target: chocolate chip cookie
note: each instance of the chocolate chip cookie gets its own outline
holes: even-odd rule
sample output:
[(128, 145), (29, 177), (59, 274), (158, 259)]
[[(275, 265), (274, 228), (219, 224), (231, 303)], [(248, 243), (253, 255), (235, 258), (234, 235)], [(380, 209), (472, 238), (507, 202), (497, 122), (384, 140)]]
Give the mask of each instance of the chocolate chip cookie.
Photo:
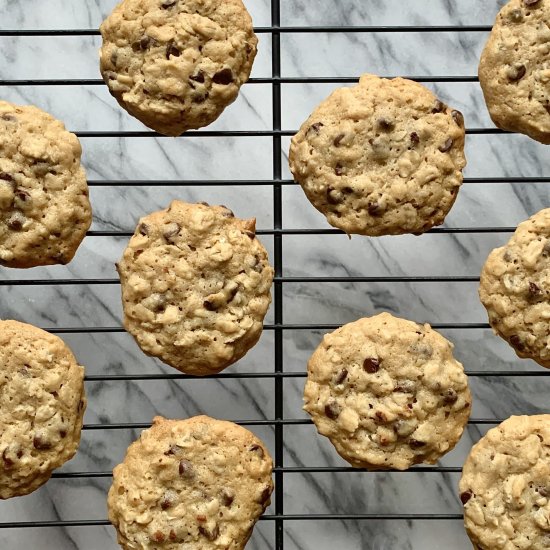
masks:
[(420, 234), (441, 223), (452, 206), (462, 183), (462, 170), (465, 166), (464, 147), (465, 127), (461, 113), (448, 107), (420, 84), (400, 78), (390, 80), (364, 74), (356, 87), (338, 89), (319, 105), (293, 138), (290, 149), (290, 170), (314, 206), (325, 215), (330, 224), (346, 232), (373, 236), (410, 233)]
[(84, 368), (79, 366), (73, 354), (61, 339), (36, 327), (16, 321), (0, 321), (0, 500), (29, 494), (47, 482), (53, 471), (73, 457), (79, 444), (86, 399), (84, 393)]
[(532, 359), (545, 367), (550, 368), (550, 336), (548, 330), (550, 315), (550, 209), (544, 209), (519, 225), (511, 239), (505, 246), (492, 250), (482, 270), (479, 292), (480, 298), (487, 311), (492, 329), (512, 346), (519, 357)]
[(255, 236), (255, 219), (240, 220), (226, 207), (173, 201), (167, 209), (149, 215), (141, 219), (118, 266), (122, 287), (125, 328), (132, 334), (143, 351), (188, 374), (201, 375), (216, 373), (240, 359), (258, 340), (262, 331), (264, 318), (271, 300), (270, 290), (274, 273), (268, 262), (267, 252)]
[(304, 393), (305, 410), (310, 414), (320, 434), (329, 438), (339, 454), (353, 466), (376, 470), (406, 470), (412, 465), (423, 462), (432, 464), (453, 448), (460, 438), (470, 415), (471, 397), (463, 367), (452, 355), (453, 345), (429, 326), (394, 317), (387, 312), (347, 324), (331, 334), (327, 334), (308, 362), (308, 376)]
[(85, 174), (80, 164), (81, 146), (76, 136), (66, 130), (62, 123), (34, 106), (19, 106), (0, 100), (0, 265), (19, 268), (68, 263), (73, 257), (91, 223), (91, 211)]
[(251, 19), (241, 0), (123, 0), (100, 27), (103, 43), (100, 54), (101, 73), (111, 93), (123, 108), (147, 126), (165, 135), (176, 136), (189, 129), (204, 127), (217, 119), (225, 108), (235, 100), (242, 84), (248, 80), (256, 53), (257, 39), (254, 33)]
[(269, 505), (273, 488), (272, 475), (272, 460), (266, 447), (256, 436), (244, 428), (229, 422), (216, 420), (203, 415), (185, 420), (167, 420), (161, 417), (155, 417), (152, 428), (142, 432), (140, 438), (129, 447), (124, 461), (114, 469), (112, 486), (108, 496), (109, 518), (117, 530), (119, 544), (126, 550), (161, 548), (168, 550), (192, 549), (209, 550), (242, 550), (250, 537), (255, 523)]
[(530, 550), (542, 550), (550, 547), (550, 415), (513, 416), (489, 431), (473, 448), (464, 465), (460, 486), (460, 498), (464, 506), (464, 518), (466, 530), (475, 547), (479, 550), (492, 550), (496, 549), (511, 550), (519, 549)]
[(540, 142), (550, 145), (550, 29), (547, 24), (550, 19), (550, 0), (512, 0), (500, 10), (487, 43), (483, 51), (479, 67), (479, 78), (490, 115), (495, 125), (502, 129), (523, 133)]

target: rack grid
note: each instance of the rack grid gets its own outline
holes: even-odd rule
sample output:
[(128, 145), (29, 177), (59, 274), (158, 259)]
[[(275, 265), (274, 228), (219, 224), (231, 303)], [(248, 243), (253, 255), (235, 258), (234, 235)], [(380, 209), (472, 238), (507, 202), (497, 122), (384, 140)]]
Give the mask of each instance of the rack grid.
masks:
[[(307, 373), (285, 371), (283, 362), (284, 330), (328, 330), (337, 328), (340, 324), (286, 324), (283, 315), (283, 285), (289, 283), (338, 282), (478, 282), (480, 277), (466, 276), (336, 277), (288, 277), (283, 275), (284, 236), (291, 235), (302, 236), (340, 234), (337, 229), (305, 229), (284, 227), (282, 191), (283, 186), (297, 185), (291, 180), (283, 178), (281, 143), (283, 137), (293, 135), (295, 130), (281, 129), (282, 115), (281, 85), (297, 83), (318, 84), (334, 83), (349, 84), (359, 81), (357, 77), (284, 77), (281, 73), (281, 35), (285, 33), (408, 33), (489, 32), (492, 27), (471, 25), (455, 26), (281, 26), (281, 0), (271, 0), (271, 26), (255, 28), (257, 33), (270, 35), (272, 48), (271, 77), (251, 78), (249, 84), (270, 84), (272, 88), (272, 128), (268, 130), (242, 131), (192, 131), (180, 137), (272, 137), (273, 165), (272, 178), (261, 180), (89, 180), (89, 186), (209, 186), (228, 185), (273, 187), (273, 229), (257, 230), (258, 235), (272, 235), (274, 240), (273, 264), (275, 269), (273, 300), (274, 322), (264, 328), (274, 332), (274, 372), (226, 372), (204, 378), (209, 379), (242, 379), (265, 378), (274, 380), (274, 414), (271, 420), (235, 420), (240, 424), (248, 426), (273, 426), (275, 435), (275, 483), (274, 514), (264, 515), (261, 520), (275, 522), (274, 550), (284, 550), (284, 521), (327, 520), (461, 520), (462, 514), (365, 514), (286, 514), (284, 508), (284, 492), (285, 474), (323, 472), (355, 474), (364, 470), (347, 467), (290, 467), (284, 465), (283, 441), (285, 425), (311, 424), (311, 420), (285, 418), (283, 407), (284, 397), (284, 380), (288, 378), (304, 378)], [(0, 280), (0, 286), (85, 285), (118, 285), (118, 279), (30, 279)], [(0, 87), (13, 86), (104, 86), (102, 79), (8, 79), (0, 80)], [(108, 520), (81, 520), (0, 522), (0, 529), (96, 526), (109, 525)], [(43, 36), (99, 36), (97, 29), (11, 30), (0, 30), (0, 37)], [(85, 381), (171, 380), (188, 379), (194, 377), (177, 373), (159, 374), (87, 375)], [(55, 327), (43, 327), (55, 334), (124, 333), (122, 326)], [(124, 137), (165, 137), (153, 131), (77, 131), (79, 137), (95, 138)], [(431, 234), (490, 233), (511, 233), (515, 227), (443, 227), (430, 230)], [(490, 183), (550, 183), (550, 177), (489, 177), (485, 178), (465, 178), (464, 184)], [(426, 83), (478, 83), (477, 75), (442, 76), (414, 75), (407, 78)], [(540, 369), (513, 372), (507, 371), (466, 371), (470, 377), (527, 376), (543, 377), (550, 376), (550, 371)], [(108, 471), (54, 472), (53, 479), (108, 478), (113, 474)], [(84, 430), (114, 430), (147, 428), (148, 423), (99, 423), (84, 425)], [(416, 472), (433, 474), (460, 473), (461, 467), (429, 466), (416, 466), (404, 472), (393, 472), (400, 475)], [(435, 329), (489, 329), (488, 323), (432, 323)], [(133, 233), (118, 231), (88, 231), (88, 237), (127, 237)], [(496, 128), (467, 128), (467, 134), (484, 135), (506, 133)], [(495, 425), (503, 420), (494, 418), (471, 418), (470, 425)]]

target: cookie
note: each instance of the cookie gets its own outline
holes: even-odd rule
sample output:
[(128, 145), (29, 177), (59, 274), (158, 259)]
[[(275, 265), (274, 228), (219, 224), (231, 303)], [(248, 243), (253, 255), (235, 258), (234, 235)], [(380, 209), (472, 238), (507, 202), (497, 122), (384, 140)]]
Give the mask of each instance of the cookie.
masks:
[(28, 324), (10, 320), (0, 322), (0, 500), (29, 494), (47, 482), (53, 471), (72, 458), (78, 448), (86, 403), (83, 384), (84, 370), (77, 362), (73, 354), (60, 338)]
[(482, 270), (479, 292), (480, 298), (487, 311), (490, 323), (494, 331), (511, 345), (519, 357), (532, 359), (545, 367), (550, 368), (550, 337), (548, 331), (548, 319), (550, 319), (550, 209), (544, 209), (519, 225), (509, 242), (503, 247), (494, 249), (489, 256)]
[(453, 356), (453, 345), (429, 326), (394, 317), (387, 312), (347, 324), (326, 336), (308, 361), (308, 375), (304, 393), (304, 408), (311, 416), (320, 434), (329, 438), (340, 455), (353, 466), (371, 470), (406, 469), (420, 462), (432, 464), (453, 448), (460, 438), (470, 415), (471, 397), (463, 367)]
[(550, 76), (548, 65), (550, 58), (550, 30), (547, 23), (550, 19), (550, 0), (512, 0), (500, 10), (487, 43), (482, 54), (479, 67), (479, 79), (490, 115), (496, 126), (502, 129), (522, 133), (542, 143), (550, 144), (550, 98), (548, 91)]
[(244, 428), (230, 422), (216, 420), (203, 415), (183, 420), (167, 420), (161, 417), (156, 417), (151, 428), (142, 432), (140, 438), (129, 447), (125, 459), (113, 470), (113, 482), (108, 495), (109, 519), (116, 529), (119, 543), (124, 550), (162, 548), (166, 550), (194, 549), (207, 550), (242, 550), (250, 537), (255, 523), (269, 505), (273, 488), (272, 475), (272, 460), (266, 447), (256, 436)]
[(550, 547), (550, 415), (513, 416), (490, 430), (472, 449), (464, 465), (459, 487), (461, 500), (464, 506), (464, 518), (466, 530), (475, 547), (479, 550), (542, 550)]
[(441, 223), (452, 206), (462, 183), (462, 170), (466, 163), (464, 155), (464, 121), (461, 113), (448, 107), (420, 84), (400, 78), (386, 79), (364, 74), (357, 86), (338, 89), (319, 105), (292, 139), (290, 150), (290, 170), (315, 208), (324, 214), (331, 225), (348, 233), (374, 236), (410, 233), (420, 234)]
[(248, 80), (256, 53), (257, 39), (254, 33), (251, 19), (241, 0), (123, 0), (100, 26), (103, 42), (100, 54), (101, 73), (111, 93), (123, 108), (147, 126), (165, 135), (176, 136), (189, 129), (204, 127), (217, 119), (225, 108), (235, 100), (242, 84)]
[(205, 375), (219, 372), (239, 359), (258, 341), (263, 327), (263, 320), (271, 301), (270, 290), (274, 272), (268, 261), (267, 252), (255, 236), (255, 219), (243, 220), (236, 218), (230, 210), (223, 206), (210, 206), (205, 203), (195, 204), (173, 201), (167, 209), (153, 213), (141, 219), (117, 268), (121, 278), (125, 328), (132, 334), (143, 351), (188, 374)]
[(19, 268), (68, 263), (73, 257), (91, 223), (91, 211), (85, 174), (80, 164), (81, 146), (76, 136), (66, 130), (64, 124), (34, 106), (18, 106), (0, 100), (0, 265)]

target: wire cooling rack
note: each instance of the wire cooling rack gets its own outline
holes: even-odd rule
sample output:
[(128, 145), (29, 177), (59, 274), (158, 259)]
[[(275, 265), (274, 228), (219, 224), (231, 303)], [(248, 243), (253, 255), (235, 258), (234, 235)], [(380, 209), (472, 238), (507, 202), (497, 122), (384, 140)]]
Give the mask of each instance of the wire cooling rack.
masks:
[[(281, 146), (283, 137), (293, 135), (295, 130), (282, 130), (281, 85), (291, 83), (323, 84), (330, 83), (350, 84), (358, 81), (358, 77), (281, 77), (281, 34), (286, 33), (442, 33), (462, 31), (487, 33), (491, 26), (351, 26), (281, 27), (280, 0), (271, 0), (271, 26), (255, 28), (256, 33), (269, 34), (272, 42), (271, 77), (250, 79), (249, 84), (270, 84), (272, 88), (272, 129), (263, 131), (219, 131), (203, 130), (191, 132), (181, 137), (272, 137), (272, 179), (257, 180), (89, 180), (89, 186), (212, 186), (227, 185), (272, 187), (273, 193), (273, 229), (257, 230), (258, 235), (272, 235), (274, 242), (273, 264), (275, 269), (273, 296), (274, 323), (265, 326), (265, 330), (274, 332), (274, 372), (227, 372), (207, 377), (211, 379), (244, 379), (265, 378), (274, 380), (274, 418), (262, 420), (234, 420), (243, 426), (273, 426), (275, 437), (275, 478), (274, 513), (260, 518), (275, 523), (275, 537), (272, 548), (283, 550), (285, 543), (284, 529), (286, 521), (334, 520), (462, 520), (462, 514), (387, 513), (327, 514), (287, 514), (284, 508), (284, 493), (285, 473), (354, 473), (358, 475), (363, 471), (349, 467), (290, 467), (284, 465), (283, 428), (288, 425), (312, 424), (309, 419), (287, 418), (284, 414), (284, 379), (305, 378), (306, 373), (285, 371), (283, 362), (284, 330), (328, 330), (336, 328), (341, 324), (288, 324), (283, 319), (283, 286), (288, 283), (341, 282), (355, 283), (428, 282), (477, 282), (480, 278), (475, 276), (288, 277), (283, 275), (283, 237), (287, 235), (326, 235), (342, 233), (335, 229), (296, 229), (284, 227), (282, 194), (283, 186), (295, 185), (294, 181), (283, 178)], [(0, 280), (0, 286), (81, 285), (118, 285), (119, 279), (95, 278), (91, 279), (18, 279)], [(0, 523), (0, 529), (95, 526), (109, 525), (106, 519), (10, 522)], [(0, 80), (0, 87), (13, 86), (104, 86), (102, 79), (53, 79), (39, 79)], [(159, 372), (155, 374), (86, 375), (86, 381), (174, 380), (192, 378), (184, 374)], [(83, 36), (100, 34), (96, 29), (68, 29), (64, 30), (0, 30), (0, 36)], [(122, 326), (53, 327), (43, 327), (52, 333), (63, 334), (90, 333), (123, 333)], [(465, 183), (548, 183), (550, 177), (485, 177), (481, 178), (465, 178)], [(164, 137), (152, 131), (77, 131), (78, 137)], [(510, 233), (515, 227), (446, 227), (430, 229), (429, 233)], [(488, 371), (467, 371), (470, 377), (527, 376), (548, 376), (550, 372), (542, 369), (517, 371), (498, 370)], [(406, 77), (419, 82), (440, 83), (457, 83), (478, 82), (477, 76), (420, 76), (410, 75)], [(84, 425), (84, 430), (106, 430), (139, 429), (149, 427), (149, 423), (99, 423)], [(54, 472), (53, 479), (111, 478), (111, 471)], [(433, 323), (435, 329), (489, 329), (486, 323)], [(460, 473), (461, 467), (429, 466), (412, 467), (408, 472)], [(131, 232), (111, 231), (89, 231), (87, 236), (131, 236)], [(494, 418), (471, 418), (469, 425), (493, 425), (503, 420)], [(502, 130), (490, 128), (467, 128), (467, 134), (499, 134)]]

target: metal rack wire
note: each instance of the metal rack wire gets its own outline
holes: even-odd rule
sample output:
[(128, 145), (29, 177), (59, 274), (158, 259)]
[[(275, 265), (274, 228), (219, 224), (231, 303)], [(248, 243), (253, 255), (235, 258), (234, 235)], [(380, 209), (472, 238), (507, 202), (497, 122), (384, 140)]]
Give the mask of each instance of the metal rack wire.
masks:
[[(337, 328), (338, 324), (286, 324), (283, 315), (283, 286), (288, 283), (337, 282), (361, 283), (438, 282), (476, 283), (480, 277), (462, 276), (341, 277), (288, 277), (283, 275), (283, 242), (286, 235), (328, 235), (342, 233), (335, 229), (305, 229), (284, 227), (282, 192), (284, 186), (296, 185), (292, 180), (283, 179), (281, 144), (283, 137), (293, 135), (296, 131), (282, 129), (281, 85), (297, 83), (354, 83), (357, 77), (285, 77), (281, 75), (281, 34), (286, 33), (396, 33), (489, 32), (491, 26), (353, 26), (281, 27), (280, 0), (271, 0), (271, 26), (255, 28), (257, 33), (270, 35), (272, 43), (271, 77), (250, 79), (249, 84), (270, 84), (272, 88), (272, 129), (263, 131), (217, 131), (205, 130), (189, 132), (181, 137), (271, 137), (273, 157), (272, 180), (89, 180), (89, 186), (207, 186), (228, 185), (273, 187), (273, 229), (256, 231), (260, 235), (272, 235), (274, 240), (273, 262), (275, 270), (273, 294), (274, 322), (264, 328), (274, 332), (274, 372), (229, 372), (207, 377), (217, 379), (244, 379), (265, 378), (274, 380), (275, 405), (273, 418), (265, 420), (236, 420), (240, 424), (250, 426), (273, 426), (275, 435), (275, 487), (274, 514), (262, 516), (262, 520), (275, 522), (274, 550), (284, 550), (284, 521), (303, 520), (461, 520), (462, 514), (284, 514), (284, 486), (286, 474), (324, 472), (352, 474), (363, 471), (349, 467), (289, 467), (284, 464), (283, 442), (285, 426), (312, 424), (309, 419), (284, 418), (284, 379), (306, 377), (305, 372), (285, 372), (283, 360), (284, 330), (327, 330)], [(118, 285), (118, 279), (23, 279), (1, 280), (0, 286), (83, 285)], [(39, 79), (0, 80), (0, 86), (104, 86), (101, 79)], [(98, 526), (109, 525), (108, 520), (68, 520), (0, 523), (0, 529), (17, 528)], [(0, 37), (17, 36), (94, 36), (100, 33), (94, 29), (65, 29), (61, 30), (0, 30)], [(180, 373), (159, 374), (87, 375), (85, 381), (174, 380), (194, 378)], [(88, 326), (84, 327), (43, 327), (48, 331), (59, 334), (121, 333), (125, 330), (120, 326)], [(431, 234), (508, 233), (514, 231), (515, 227), (446, 227), (429, 230)], [(490, 178), (465, 178), (465, 184), (488, 183), (550, 183), (550, 177), (494, 177)], [(84, 131), (76, 133), (81, 137), (164, 137), (152, 131)], [(518, 372), (500, 371), (468, 371), (470, 377), (523, 376), (550, 376), (550, 371), (539, 369)], [(406, 77), (420, 82), (441, 83), (465, 83), (478, 81), (477, 76), (417, 76)], [(147, 428), (147, 423), (100, 423), (84, 425), (84, 430), (118, 430)], [(113, 474), (107, 471), (55, 472), (53, 479), (108, 478)], [(406, 475), (410, 472), (436, 473), (460, 473), (461, 467), (419, 466), (395, 474)], [(488, 329), (487, 323), (433, 323), (435, 329)], [(117, 231), (89, 231), (88, 237), (127, 237), (132, 233)], [(506, 133), (494, 128), (468, 128), (467, 133), (481, 135)], [(491, 418), (472, 418), (469, 425), (493, 425), (503, 420)]]

